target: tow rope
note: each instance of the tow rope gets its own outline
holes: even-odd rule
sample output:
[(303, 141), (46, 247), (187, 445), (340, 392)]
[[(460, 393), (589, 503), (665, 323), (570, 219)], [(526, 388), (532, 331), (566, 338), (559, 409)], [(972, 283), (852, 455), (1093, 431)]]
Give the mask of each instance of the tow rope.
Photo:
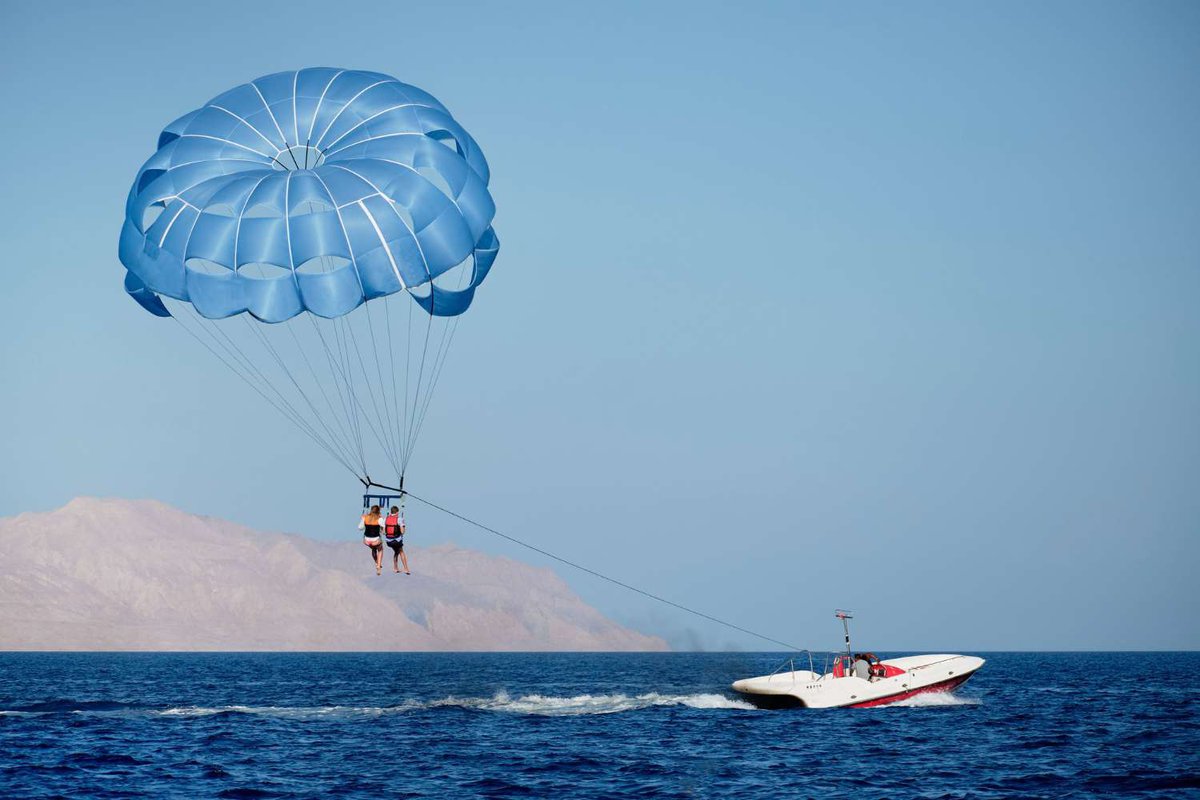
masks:
[(809, 652), (807, 650), (751, 630), (673, 601), (634, 586), (562, 557), (439, 505), (405, 490), (404, 495), (425, 505), (470, 525), (540, 554), (568, 566), (640, 595), (725, 627), (783, 647), (790, 651), (801, 652)]

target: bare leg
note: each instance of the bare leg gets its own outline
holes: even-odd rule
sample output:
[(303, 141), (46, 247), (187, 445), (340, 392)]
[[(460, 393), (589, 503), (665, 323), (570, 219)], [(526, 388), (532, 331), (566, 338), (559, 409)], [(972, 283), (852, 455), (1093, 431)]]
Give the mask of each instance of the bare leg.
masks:
[(399, 557), (403, 562), (405, 574), (411, 574), (409, 568), (405, 552), (402, 548), (399, 553)]
[(398, 563), (401, 551), (399, 551), (393, 548), (393, 565), (395, 574), (400, 572), (399, 563)]

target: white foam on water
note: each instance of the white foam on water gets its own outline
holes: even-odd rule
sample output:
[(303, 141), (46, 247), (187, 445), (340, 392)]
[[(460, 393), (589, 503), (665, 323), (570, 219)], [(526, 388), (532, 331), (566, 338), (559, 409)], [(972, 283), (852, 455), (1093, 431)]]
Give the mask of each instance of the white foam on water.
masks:
[(228, 713), (272, 717), (297, 718), (319, 718), (325, 716), (375, 716), (402, 708), (335, 706), (300, 707), (260, 706), (231, 705), (218, 707), (178, 707), (152, 712), (154, 716), (167, 717), (203, 717)]
[(224, 713), (222, 709), (216, 708), (190, 707), (181, 707), (177, 708), (171, 708), (154, 713), (158, 716), (171, 717), (196, 717), (207, 716), (220, 713)]
[(432, 705), (460, 705), (464, 707), (509, 713), (551, 716), (606, 714), (617, 713), (655, 707), (682, 706), (699, 709), (726, 709), (755, 710), (752, 705), (717, 694), (666, 695), (653, 693), (632, 696), (624, 694), (579, 695), (567, 697), (544, 696), (535, 694), (513, 698), (501, 691), (491, 698), (460, 701), (450, 698)]
[(761, 710), (748, 702), (731, 698), (720, 694), (697, 694), (685, 696), (683, 700), (683, 704), (693, 708), (702, 709), (716, 709)]
[(905, 699), (884, 707), (951, 707), (979, 705), (981, 701), (977, 698), (958, 695), (947, 692), (926, 692)]
[(178, 707), (152, 712), (158, 717), (201, 717), (230, 713), (272, 717), (303, 718), (374, 716), (440, 708), (459, 708), (521, 715), (566, 716), (610, 714), (656, 707), (680, 706), (705, 710), (756, 710), (751, 704), (714, 693), (703, 693), (683, 695), (667, 695), (652, 693), (632, 696), (624, 694), (586, 694), (564, 697), (533, 694), (514, 697), (502, 691), (490, 697), (447, 697), (430, 701), (410, 700), (395, 706), (260, 707), (237, 705), (214, 707)]

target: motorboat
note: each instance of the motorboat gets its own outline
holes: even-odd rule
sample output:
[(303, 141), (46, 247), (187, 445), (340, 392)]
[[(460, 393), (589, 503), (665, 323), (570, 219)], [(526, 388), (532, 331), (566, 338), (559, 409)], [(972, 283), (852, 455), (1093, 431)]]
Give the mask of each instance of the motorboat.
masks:
[(850, 645), (849, 620), (853, 618), (850, 612), (839, 609), (834, 613), (843, 623), (845, 634), (845, 651), (833, 654), (831, 670), (815, 672), (812, 654), (808, 652), (809, 670), (795, 669), (795, 658), (791, 659), (770, 675), (737, 680), (731, 686), (742, 698), (761, 708), (824, 708), (847, 707), (861, 708), (892, 704), (920, 694), (954, 691), (984, 665), (985, 660), (974, 656), (946, 654), (916, 655), (881, 660), (868, 652), (854, 652)]

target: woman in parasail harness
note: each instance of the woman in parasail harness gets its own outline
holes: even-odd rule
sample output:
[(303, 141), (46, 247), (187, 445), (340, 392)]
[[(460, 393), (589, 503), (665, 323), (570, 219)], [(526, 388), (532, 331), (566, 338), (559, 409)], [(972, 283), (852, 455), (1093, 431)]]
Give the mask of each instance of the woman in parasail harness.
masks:
[(404, 548), (403, 537), (405, 533), (405, 523), (397, 506), (392, 506), (389, 513), (384, 522), (384, 530), (387, 546), (393, 550), (393, 564), (395, 573), (400, 573), (399, 562), (403, 562), (405, 575), (410, 573)]
[(377, 575), (381, 575), (382, 559), (382, 544), (380, 536), (380, 527), (381, 515), (379, 506), (375, 505), (370, 508), (369, 512), (363, 514), (360, 519), (359, 527), (364, 533), (363, 543), (370, 548)]

